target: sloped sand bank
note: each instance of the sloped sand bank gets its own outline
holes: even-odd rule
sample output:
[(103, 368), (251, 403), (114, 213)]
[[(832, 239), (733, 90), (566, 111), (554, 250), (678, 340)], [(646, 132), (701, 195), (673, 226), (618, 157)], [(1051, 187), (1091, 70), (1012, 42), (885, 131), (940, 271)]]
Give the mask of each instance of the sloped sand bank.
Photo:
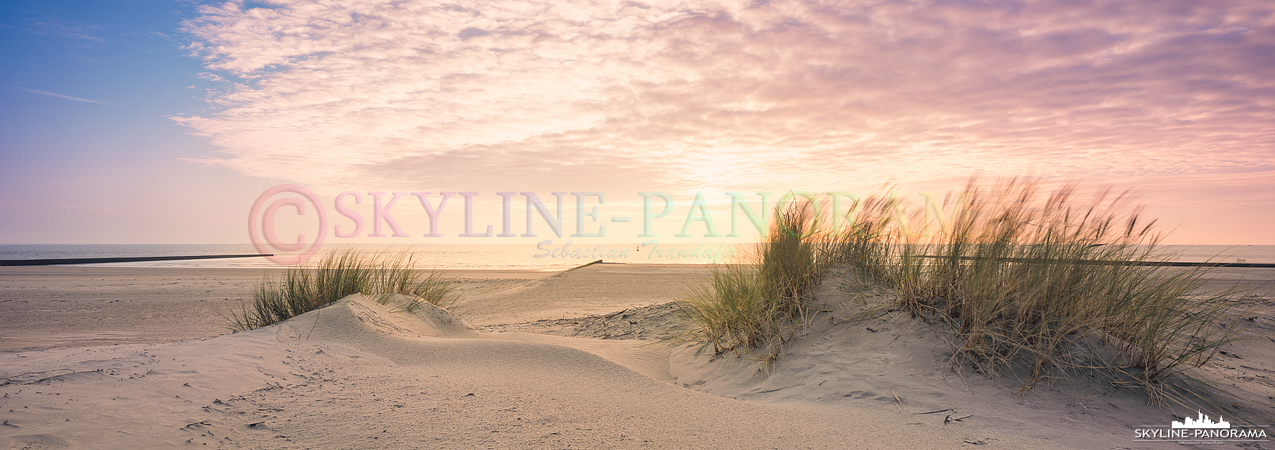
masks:
[[(461, 317), (428, 306), (409, 315), (357, 295), (281, 324), (256, 330), (183, 342), (70, 348), (0, 354), (0, 443), (13, 448), (148, 448), (192, 445), (230, 448), (1183, 448), (1175, 443), (1133, 443), (1131, 425), (1164, 425), (1187, 412), (1151, 407), (1138, 392), (1106, 388), (1102, 380), (1047, 383), (1016, 397), (1014, 380), (949, 370), (950, 347), (927, 325), (900, 313), (886, 312), (848, 323), (858, 308), (889, 293), (843, 291), (827, 280), (818, 295), (826, 306), (770, 366), (734, 356), (714, 356), (697, 344), (672, 345), (651, 340), (677, 327), (673, 291), (705, 269), (593, 266), (564, 274), (470, 286), (458, 307)], [(1268, 376), (1275, 368), (1270, 348), (1255, 340), (1273, 329), (1270, 298), (1254, 298), (1254, 330), (1208, 370), (1234, 382), (1247, 411), (1275, 410)], [(464, 322), (472, 316), (485, 326), (474, 328)]]
[(357, 296), (281, 324), (252, 331), (189, 342), (143, 346), (60, 350), (4, 355), (5, 407), (4, 437), (12, 447), (57, 448), (163, 447), (190, 443), (235, 448), (364, 448), (368, 447), (433, 448), (949, 448), (985, 441), (992, 448), (1042, 447), (1047, 444), (988, 432), (977, 427), (914, 423), (901, 414), (876, 409), (751, 403), (703, 393), (660, 380), (658, 358), (643, 358), (645, 341), (583, 342), (577, 349), (558, 338), (511, 333), (485, 336), (464, 328), (440, 310), (406, 315)]

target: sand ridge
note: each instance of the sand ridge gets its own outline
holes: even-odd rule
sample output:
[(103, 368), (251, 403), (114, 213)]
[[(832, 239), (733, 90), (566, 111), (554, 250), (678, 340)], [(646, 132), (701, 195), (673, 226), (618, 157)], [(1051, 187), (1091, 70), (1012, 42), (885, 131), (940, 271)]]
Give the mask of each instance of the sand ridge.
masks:
[(524, 323), (538, 320), (576, 318), (665, 303), (684, 298), (688, 287), (700, 281), (710, 273), (712, 267), (696, 265), (614, 264), (594, 264), (586, 267), (536, 279), (492, 294), (463, 299), (451, 309), (473, 326)]
[[(7, 367), (25, 366), (26, 373), (6, 373), (4, 406), (12, 410), (3, 434), (12, 446), (121, 447), (145, 448), (204, 443), (225, 448), (335, 447), (500, 448), (874, 448), (948, 448), (968, 442), (987, 442), (992, 449), (1048, 445), (967, 427), (918, 424), (899, 428), (902, 418), (887, 411), (807, 405), (769, 405), (738, 401), (687, 389), (642, 374), (599, 355), (519, 332), (478, 338), (463, 330), (430, 330), (423, 320), (405, 327), (415, 317), (395, 312), (366, 298), (349, 298), (329, 307), (262, 329), (189, 342), (36, 352), (38, 361), (18, 361), (32, 356), (13, 353), (1, 355)], [(32, 373), (73, 366), (89, 376), (37, 379)]]
[[(847, 292), (832, 280), (819, 287), (826, 309), (786, 346), (779, 361), (760, 373), (756, 360), (710, 355), (702, 345), (672, 345), (653, 339), (676, 327), (675, 294), (708, 270), (597, 265), (564, 274), (465, 282), (457, 314), (426, 306), (412, 313), (358, 295), (268, 328), (185, 341), (0, 353), (0, 441), (16, 448), (150, 448), (199, 443), (224, 448), (961, 448), (1136, 448), (1128, 424), (1166, 422), (1173, 412), (1150, 407), (1133, 392), (1051, 384), (1014, 397), (1015, 386), (977, 374), (951, 372), (946, 364), (948, 349), (929, 328), (904, 315), (888, 312), (850, 324), (856, 297), (884, 299), (888, 292)], [(1253, 397), (1270, 387), (1262, 380), (1275, 366), (1250, 343), (1228, 347), (1233, 379)], [(1259, 332), (1271, 326), (1269, 297), (1251, 299), (1262, 308), (1253, 319)], [(480, 305), (499, 303), (501, 313), (476, 314)], [(1254, 397), (1249, 408), (1268, 408), (1275, 400)], [(488, 323), (474, 326), (466, 311)]]

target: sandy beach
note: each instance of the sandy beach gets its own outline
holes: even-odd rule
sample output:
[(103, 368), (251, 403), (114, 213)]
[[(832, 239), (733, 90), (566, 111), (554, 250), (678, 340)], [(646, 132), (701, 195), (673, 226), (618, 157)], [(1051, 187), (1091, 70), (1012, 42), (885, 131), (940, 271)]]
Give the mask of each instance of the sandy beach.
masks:
[[(840, 289), (835, 272), (819, 287), (820, 310), (772, 366), (734, 355), (715, 355), (700, 343), (665, 340), (679, 335), (686, 325), (676, 304), (689, 287), (711, 273), (705, 266), (599, 264), (565, 272), (493, 271), (455, 272), (459, 302), (447, 311), (427, 307), (409, 315), (357, 295), (277, 325), (230, 334), (225, 317), (262, 278), (278, 272), (254, 269), (176, 269), (137, 267), (0, 267), (0, 442), (11, 448), (150, 448), (205, 444), (219, 448), (1180, 448), (1179, 443), (1135, 443), (1131, 426), (1166, 424), (1196, 411), (1148, 405), (1145, 394), (1092, 379), (1052, 380), (1020, 395), (1015, 380), (952, 369), (948, 344), (926, 324), (897, 310), (858, 319), (861, 306), (888, 298), (890, 292)], [(1275, 424), (1275, 297), (1269, 288), (1273, 272), (1218, 271), (1215, 286), (1239, 280), (1259, 289), (1246, 297), (1248, 330), (1200, 372), (1227, 388), (1233, 423)]]
[(0, 449), (884, 449), (1275, 450), (1275, 0), (1137, 1), (521, 0), (517, 1), (353, 0), (7, 0), (0, 19)]

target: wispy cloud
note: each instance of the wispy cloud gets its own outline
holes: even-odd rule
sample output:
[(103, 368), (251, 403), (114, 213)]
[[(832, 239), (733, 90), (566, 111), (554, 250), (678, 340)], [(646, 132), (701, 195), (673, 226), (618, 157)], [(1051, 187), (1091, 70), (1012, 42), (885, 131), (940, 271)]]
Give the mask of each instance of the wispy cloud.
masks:
[(100, 101), (65, 95), (56, 93), (13, 86), (13, 88), (28, 92), (53, 97), (76, 101), (97, 104), (107, 104)]
[(77, 40), (96, 42), (106, 42), (103, 38), (93, 35), (90, 31), (94, 26), (86, 24), (73, 23), (59, 20), (41, 20), (27, 19), (25, 30), (31, 33), (46, 36)]
[(336, 187), (379, 185), (407, 188), (608, 188), (656, 184), (662, 189), (783, 187), (842, 190), (847, 184), (960, 178), (974, 172), (1110, 179), (1275, 170), (1275, 74), (1275, 17), (1270, 2), (1227, 0), (1205, 2), (1152, 0), (935, 2), (923, 1), (849, 2), (720, 0), (463, 2), (458, 3), (271, 0), (272, 8), (250, 8), (231, 2), (206, 7), (185, 27), (193, 38), (190, 48), (210, 69), (230, 76), (212, 97), (218, 113), (175, 118), (221, 148), (225, 155), (207, 162), (247, 174)]

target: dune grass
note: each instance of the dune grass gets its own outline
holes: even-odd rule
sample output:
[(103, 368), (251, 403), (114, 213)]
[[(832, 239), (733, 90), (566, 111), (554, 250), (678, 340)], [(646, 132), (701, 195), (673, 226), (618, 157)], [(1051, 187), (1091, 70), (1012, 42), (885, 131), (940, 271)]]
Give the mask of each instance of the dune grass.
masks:
[[(945, 199), (940, 216), (926, 218), (925, 211), (887, 194), (861, 199), (838, 229), (826, 229), (830, 221), (813, 218), (808, 204), (781, 213), (754, 260), (717, 270), (710, 285), (699, 289), (687, 302), (696, 334), (711, 341), (718, 352), (744, 347), (765, 346), (773, 359), (779, 345), (791, 335), (794, 319), (809, 311), (809, 296), (813, 286), (834, 263), (849, 267), (849, 283), (885, 285), (899, 292), (898, 306), (915, 315), (944, 320), (956, 334), (955, 360), (970, 362), (985, 373), (1011, 372), (1022, 374), (1025, 390), (1043, 379), (1073, 370), (1099, 368), (1112, 371), (1132, 385), (1143, 386), (1152, 397), (1167, 395), (1163, 382), (1207, 361), (1240, 330), (1230, 322), (1233, 293), (1200, 294), (1207, 268), (1164, 267), (1141, 264), (1168, 259), (1157, 250), (1160, 237), (1125, 196), (1100, 191), (1090, 201), (1077, 201), (1077, 188), (1071, 184), (1042, 197), (1039, 183), (1015, 179), (985, 188), (972, 179), (963, 192)], [(1114, 349), (1114, 357), (1100, 357), (1088, 344), (1095, 341)], [(803, 234), (782, 233), (782, 228), (805, 226)]]
[(768, 357), (775, 358), (779, 345), (789, 337), (797, 320), (809, 312), (809, 299), (813, 289), (826, 271), (826, 263), (821, 257), (819, 224), (811, 203), (802, 201), (793, 203), (776, 218), (769, 231), (767, 241), (758, 245), (737, 264), (719, 266), (714, 270), (710, 284), (696, 287), (687, 302), (687, 311), (695, 325), (694, 337), (706, 339), (713, 343), (715, 351), (719, 353), (739, 348), (762, 347), (771, 350)]
[[(1128, 205), (1126, 196), (1101, 191), (1089, 202), (1076, 202), (1076, 186), (1066, 186), (1042, 197), (1037, 183), (1012, 180), (987, 189), (973, 182), (944, 208), (950, 212), (945, 225), (898, 238), (894, 270), (877, 267), (876, 278), (900, 290), (900, 304), (916, 316), (931, 311), (950, 322), (962, 342), (955, 355), (991, 373), (1004, 368), (1025, 369), (1024, 390), (1060, 369), (1103, 367), (1128, 376), (1157, 396), (1164, 380), (1207, 362), (1223, 344), (1231, 341), (1238, 329), (1223, 323), (1232, 304), (1227, 293), (1197, 296), (1207, 269), (1184, 269), (1140, 264), (1167, 260), (1155, 250), (1161, 237), (1154, 232), (1154, 221), (1143, 222), (1140, 208)], [(1093, 352), (1078, 351), (1087, 337), (1096, 337), (1119, 349), (1118, 358), (1095, 362)], [(880, 222), (871, 213), (865, 219)]]
[(269, 325), (327, 306), (344, 297), (358, 293), (372, 296), (386, 305), (395, 294), (403, 294), (407, 299), (394, 303), (393, 307), (412, 312), (424, 302), (447, 308), (454, 300), (452, 282), (437, 271), (424, 271), (413, 268), (410, 256), (404, 253), (362, 253), (349, 249), (326, 254), (313, 266), (289, 268), (280, 281), (264, 280), (254, 290), (251, 305), (244, 303), (228, 319), (233, 330), (246, 330)]

